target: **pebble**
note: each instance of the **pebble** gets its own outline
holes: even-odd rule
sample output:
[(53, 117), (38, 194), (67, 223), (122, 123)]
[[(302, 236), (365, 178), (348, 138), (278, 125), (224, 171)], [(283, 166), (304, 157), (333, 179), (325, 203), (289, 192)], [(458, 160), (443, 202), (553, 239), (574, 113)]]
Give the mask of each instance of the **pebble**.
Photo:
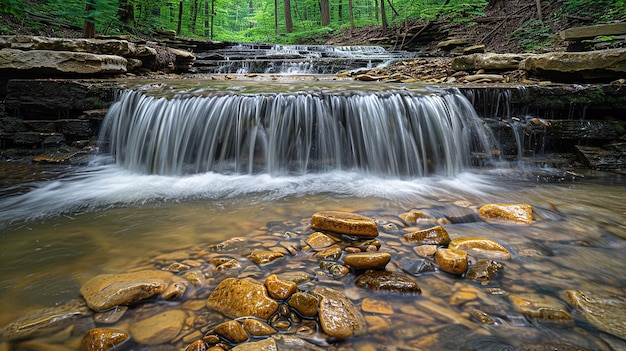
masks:
[(508, 222), (528, 224), (532, 224), (533, 220), (533, 215), (532, 206), (525, 204), (486, 204), (479, 209), (479, 214), (482, 219), (487, 222)]
[(413, 259), (405, 257), (400, 260), (400, 267), (403, 271), (407, 273), (415, 276), (419, 275), (423, 273), (435, 271), (436, 269), (435, 265), (431, 261), (427, 259)]
[(276, 262), (285, 258), (284, 254), (278, 252), (268, 251), (255, 250), (246, 257), (253, 262), (259, 266), (265, 266)]
[(573, 318), (568, 311), (566, 305), (556, 298), (548, 295), (530, 294), (510, 294), (508, 297), (515, 307), (521, 312), (532, 319), (541, 321), (562, 322), (573, 322)]
[(403, 236), (405, 240), (411, 243), (415, 243), (427, 245), (446, 245), (450, 243), (450, 239), (449, 235), (446, 230), (443, 226), (436, 226), (434, 227), (405, 234)]
[(435, 260), (441, 270), (449, 273), (456, 274), (462, 274), (466, 272), (468, 268), (468, 255), (466, 251), (457, 250), (446, 248), (439, 248), (435, 254)]
[(276, 299), (283, 300), (287, 299), (296, 292), (297, 288), (297, 284), (292, 281), (288, 281), (280, 279), (277, 275), (273, 274), (266, 278), (264, 283), (270, 296)]
[(565, 293), (568, 303), (581, 312), (584, 318), (600, 330), (620, 338), (626, 341), (626, 300), (622, 297), (585, 292), (578, 290), (567, 290)]
[(266, 320), (279, 309), (278, 303), (268, 296), (267, 290), (263, 284), (249, 278), (241, 279), (231, 278), (227, 278), (220, 283), (210, 295), (207, 301), (207, 307), (223, 314), (231, 318), (236, 318), (246, 316), (254, 316)]
[(491, 260), (479, 260), (468, 269), (466, 277), (469, 279), (480, 281), (488, 281), (494, 279), (497, 274), (504, 269), (504, 266), (499, 262)]
[(234, 320), (230, 320), (222, 323), (218, 325), (213, 329), (214, 333), (232, 343), (237, 344), (247, 341), (249, 337), (246, 331), (243, 327), (239, 322)]
[(343, 258), (344, 263), (352, 268), (357, 269), (384, 269), (391, 259), (391, 254), (382, 252), (375, 251), (377, 252), (367, 252), (353, 253), (345, 254)]
[(312, 317), (317, 316), (318, 312), (319, 302), (319, 298), (316, 296), (306, 292), (295, 292), (289, 300), (289, 306), (295, 309), (299, 313), (304, 316), (308, 317)]
[(481, 257), (500, 259), (504, 258), (508, 260), (511, 256), (510, 252), (502, 245), (494, 240), (486, 238), (467, 237), (463, 238), (456, 238), (449, 243), (448, 248), (456, 250), (471, 251), (475, 255)]
[(309, 236), (305, 241), (305, 243), (309, 245), (312, 248), (317, 250), (318, 249), (324, 248), (332, 245), (337, 241), (335, 240), (329, 236), (321, 232), (315, 232)]
[(207, 347), (204, 341), (202, 340), (196, 340), (187, 346), (184, 350), (185, 351), (207, 351)]
[(347, 298), (341, 293), (334, 289), (322, 286), (318, 286), (314, 289), (314, 293), (320, 296), (321, 300), (319, 304), (319, 322), (324, 332), (331, 337), (342, 339), (365, 334), (367, 331), (367, 325), (363, 316), (357, 307)]
[(254, 337), (258, 337), (271, 335), (277, 333), (277, 330), (268, 324), (260, 320), (255, 319), (251, 318), (247, 318), (243, 320), (243, 327), (247, 332), (250, 335)]
[(339, 245), (333, 245), (329, 247), (327, 247), (316, 253), (315, 254), (314, 256), (319, 259), (337, 260), (341, 257), (342, 253), (342, 251)]
[(311, 222), (312, 229), (317, 230), (323, 230), (348, 235), (365, 238), (373, 238), (379, 235), (376, 222), (372, 219), (355, 213), (335, 211), (321, 211), (313, 214)]
[(94, 328), (87, 332), (82, 338), (80, 348), (81, 351), (104, 351), (117, 348), (130, 339), (130, 335), (124, 331), (116, 329), (102, 328)]
[(411, 278), (407, 275), (401, 273), (384, 271), (367, 271), (356, 279), (355, 285), (359, 287), (376, 291), (397, 293), (414, 295), (421, 294), (421, 290), (418, 284)]

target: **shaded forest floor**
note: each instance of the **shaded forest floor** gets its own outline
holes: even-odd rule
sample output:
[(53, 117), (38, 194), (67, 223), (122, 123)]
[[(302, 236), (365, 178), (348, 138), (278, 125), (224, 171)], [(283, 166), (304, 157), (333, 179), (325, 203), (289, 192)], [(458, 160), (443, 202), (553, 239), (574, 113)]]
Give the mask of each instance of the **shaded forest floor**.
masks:
[(451, 19), (442, 18), (430, 23), (411, 21), (383, 32), (380, 26), (371, 26), (355, 29), (352, 33), (347, 29), (341, 31), (328, 38), (324, 43), (333, 45), (366, 44), (380, 44), (396, 49), (419, 50), (437, 52), (437, 42), (448, 39), (466, 39), (473, 45), (485, 45), (486, 51), (499, 53), (544, 52), (564, 50), (566, 46), (562, 41), (555, 39), (555, 35), (566, 28), (590, 25), (601, 23), (585, 14), (594, 12), (598, 9), (580, 9), (580, 13), (566, 13), (563, 3), (558, 1), (542, 1), (542, 21), (539, 20), (538, 10), (534, 1), (520, 0), (499, 1), (496, 6), (485, 9), (484, 16)]

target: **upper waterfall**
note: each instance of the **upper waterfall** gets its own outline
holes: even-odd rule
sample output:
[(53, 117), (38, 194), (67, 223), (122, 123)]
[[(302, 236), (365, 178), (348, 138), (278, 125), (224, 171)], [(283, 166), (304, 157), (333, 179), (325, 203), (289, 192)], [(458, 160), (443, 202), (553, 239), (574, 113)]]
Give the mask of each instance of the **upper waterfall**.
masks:
[(177, 175), (208, 172), (234, 173), (300, 174), (338, 170), (362, 171), (370, 174), (399, 177), (438, 175), (456, 175), (469, 165), (472, 153), (490, 154), (494, 143), (488, 131), (466, 98), (456, 90), (419, 94), (403, 91), (353, 92), (334, 93), (316, 92), (273, 93), (250, 95), (225, 93), (172, 99), (155, 97), (131, 90), (120, 93), (118, 100), (110, 109), (103, 124), (100, 138), (103, 149), (114, 156), (118, 164), (133, 171), (148, 174)]

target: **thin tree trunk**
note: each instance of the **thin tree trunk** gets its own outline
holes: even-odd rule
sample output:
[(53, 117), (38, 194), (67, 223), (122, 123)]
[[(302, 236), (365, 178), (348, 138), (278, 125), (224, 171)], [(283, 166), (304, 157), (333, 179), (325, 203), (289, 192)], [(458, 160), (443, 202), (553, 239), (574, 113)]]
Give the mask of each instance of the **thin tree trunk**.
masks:
[(95, 36), (95, 23), (91, 14), (95, 9), (93, 5), (89, 0), (86, 4), (85, 11), (85, 17), (83, 29), (83, 38), (94, 38)]
[(329, 4), (329, 0), (320, 0), (320, 5), (321, 25), (324, 27), (330, 25), (330, 15)]
[(278, 0), (274, 0), (274, 19), (275, 35), (277, 36), (279, 32), (278, 31)]
[(290, 0), (284, 0), (284, 6), (285, 22), (286, 32), (288, 33), (292, 33), (293, 31), (293, 23), (291, 13), (291, 7)]
[(383, 32), (386, 32), (388, 27), (387, 19), (385, 11), (385, 0), (380, 0), (380, 6), (381, 20), (382, 28)]
[(183, 8), (183, 1), (180, 1), (179, 4), (178, 22), (177, 29), (177, 35), (181, 36), (182, 26)]
[(543, 22), (542, 8), (541, 1), (542, 0), (536, 0), (536, 2), (538, 17), (539, 21)]
[(348, 0), (349, 13), (350, 19), (350, 38), (351, 36), (352, 38), (355, 27), (354, 22), (353, 5), (352, 0)]

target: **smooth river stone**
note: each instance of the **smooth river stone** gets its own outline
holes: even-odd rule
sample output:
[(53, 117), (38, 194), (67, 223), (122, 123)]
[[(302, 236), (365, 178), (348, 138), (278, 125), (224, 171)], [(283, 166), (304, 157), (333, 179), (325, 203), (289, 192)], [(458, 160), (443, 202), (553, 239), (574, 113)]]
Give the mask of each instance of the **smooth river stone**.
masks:
[(323, 233), (319, 232), (313, 232), (305, 241), (306, 243), (314, 249), (319, 249), (331, 246), (335, 243), (335, 240), (329, 236)]
[(277, 333), (277, 330), (268, 324), (262, 321), (252, 318), (248, 318), (243, 320), (242, 324), (244, 329), (248, 332), (248, 334), (254, 337), (258, 337), (271, 335)]
[(214, 332), (221, 337), (232, 343), (237, 344), (247, 341), (249, 337), (247, 333), (243, 327), (239, 322), (234, 320), (230, 320), (222, 323), (218, 325), (214, 328)]
[(348, 212), (334, 211), (321, 211), (313, 214), (311, 221), (311, 227), (315, 230), (323, 230), (354, 236), (366, 238), (373, 238), (378, 236), (378, 230), (376, 222), (371, 218), (357, 214)]
[(80, 288), (80, 292), (90, 308), (96, 311), (103, 311), (119, 305), (127, 305), (136, 303), (153, 297), (165, 291), (169, 283), (174, 279), (174, 275), (169, 271), (148, 270), (129, 273), (115, 274), (107, 274), (99, 275), (91, 279)]
[(81, 351), (107, 351), (105, 350), (115, 349), (123, 343), (130, 339), (130, 337), (128, 333), (122, 330), (105, 328), (95, 328), (88, 331), (82, 338), (80, 348)]
[(404, 234), (404, 239), (409, 242), (422, 244), (425, 245), (445, 245), (449, 243), (450, 239), (449, 235), (443, 226), (437, 226), (423, 230), (416, 231), (411, 233)]
[(312, 317), (317, 316), (319, 304), (320, 302), (318, 297), (309, 293), (303, 292), (295, 292), (291, 297), (288, 303), (290, 307), (295, 309), (297, 311), (302, 315), (308, 317)]
[(468, 255), (466, 251), (457, 250), (446, 248), (439, 248), (435, 254), (435, 260), (438, 265), (440, 270), (450, 273), (455, 274), (462, 274), (466, 272), (468, 268)]
[(518, 223), (531, 224), (533, 220), (533, 215), (532, 206), (525, 204), (487, 204), (479, 209), (479, 214), (482, 219), (487, 222), (514, 222)]
[(517, 309), (524, 314), (533, 319), (544, 321), (561, 322), (572, 322), (573, 320), (565, 304), (558, 299), (552, 296), (535, 294), (510, 294), (508, 297)]
[(130, 326), (129, 331), (135, 341), (141, 344), (148, 345), (156, 345), (170, 342), (178, 335), (182, 328), (187, 317), (187, 313), (181, 310), (172, 309), (164, 311), (138, 321), (133, 322)]
[(380, 252), (362, 252), (358, 253), (352, 253), (344, 255), (343, 259), (345, 264), (355, 269), (384, 269), (386, 265), (390, 262), (392, 256), (388, 253)]
[(341, 339), (363, 335), (367, 332), (367, 325), (363, 316), (357, 307), (344, 295), (340, 292), (331, 288), (318, 286), (312, 291), (321, 297), (319, 305), (319, 321), (322, 329), (328, 336)]
[(265, 285), (270, 296), (276, 299), (283, 300), (287, 299), (297, 291), (297, 284), (294, 282), (280, 279), (277, 275), (273, 274), (268, 276), (264, 282), (264, 286)]
[(504, 258), (509, 259), (511, 256), (510, 252), (501, 244), (491, 239), (485, 238), (477, 238), (471, 237), (469, 238), (457, 238), (451, 241), (448, 246), (448, 249), (468, 251), (477, 256), (489, 258), (500, 259)]
[(263, 266), (271, 264), (275, 262), (284, 258), (284, 254), (276, 252), (270, 251), (256, 250), (249, 254), (247, 258), (259, 266)]
[(421, 290), (419, 286), (412, 278), (405, 274), (396, 272), (380, 271), (369, 271), (356, 278), (355, 285), (359, 287), (376, 291), (416, 295), (421, 294)]
[(252, 316), (267, 320), (273, 314), (277, 311), (279, 306), (277, 302), (268, 296), (267, 288), (261, 283), (249, 278), (240, 279), (232, 278), (227, 278), (220, 283), (207, 299), (207, 307), (217, 311), (231, 318), (237, 318), (245, 316)]
[(568, 302), (578, 310), (582, 312), (582, 314), (590, 323), (603, 332), (614, 335), (626, 341), (626, 300), (622, 297), (594, 294), (587, 292), (584, 293), (578, 290), (567, 290), (566, 295)]

